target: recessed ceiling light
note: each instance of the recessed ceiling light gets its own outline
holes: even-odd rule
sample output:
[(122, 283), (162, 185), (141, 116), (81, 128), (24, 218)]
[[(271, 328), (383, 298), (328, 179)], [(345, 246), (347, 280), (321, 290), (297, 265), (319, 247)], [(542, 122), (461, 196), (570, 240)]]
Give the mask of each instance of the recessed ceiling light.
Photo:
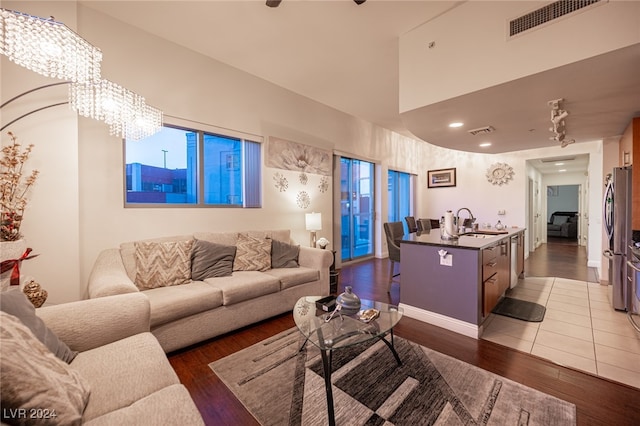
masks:
[(450, 129), (451, 128), (457, 128), (462, 127), (464, 123), (460, 122), (453, 122), (449, 124)]
[(488, 147), (492, 145), (491, 142), (485, 142), (483, 143), (482, 143), (478, 146), (483, 147)]
[(554, 164), (557, 166), (561, 166), (565, 164), (564, 162), (559, 162)]
[(560, 172), (566, 172), (566, 169), (559, 169), (561, 170), (557, 170)]

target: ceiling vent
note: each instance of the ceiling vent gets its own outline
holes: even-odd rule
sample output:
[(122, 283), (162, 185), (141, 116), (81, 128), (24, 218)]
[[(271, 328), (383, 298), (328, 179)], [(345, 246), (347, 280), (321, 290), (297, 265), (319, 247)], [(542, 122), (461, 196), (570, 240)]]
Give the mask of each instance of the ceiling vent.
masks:
[(608, 0), (559, 0), (519, 17), (509, 21), (509, 37), (513, 37), (519, 34), (562, 17), (591, 6), (602, 4), (608, 2)]
[(480, 128), (469, 130), (468, 129), (468, 133), (472, 135), (485, 134), (494, 132), (495, 130), (496, 129), (491, 126), (488, 126)]
[(560, 157), (550, 158), (546, 158), (539, 160), (543, 163), (550, 163), (561, 162), (572, 161), (576, 159), (575, 155), (574, 157)]

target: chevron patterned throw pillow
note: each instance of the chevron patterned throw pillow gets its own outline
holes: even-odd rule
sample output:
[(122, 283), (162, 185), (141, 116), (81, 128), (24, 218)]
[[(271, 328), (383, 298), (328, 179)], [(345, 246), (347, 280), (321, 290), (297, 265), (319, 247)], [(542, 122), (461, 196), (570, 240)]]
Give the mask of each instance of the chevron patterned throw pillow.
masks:
[(233, 271), (265, 271), (271, 268), (271, 239), (262, 239), (253, 237), (243, 233), (239, 233), (236, 245), (237, 249), (233, 265)]
[(150, 242), (135, 242), (136, 274), (135, 284), (139, 289), (146, 289), (184, 284), (191, 282), (191, 253), (193, 244), (193, 240), (188, 240), (184, 241)]

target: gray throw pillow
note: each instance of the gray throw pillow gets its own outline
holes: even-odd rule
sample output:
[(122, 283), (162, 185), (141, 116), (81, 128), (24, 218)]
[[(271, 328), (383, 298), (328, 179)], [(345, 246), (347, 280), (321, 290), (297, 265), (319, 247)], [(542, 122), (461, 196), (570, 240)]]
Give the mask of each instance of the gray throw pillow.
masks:
[(35, 335), (37, 339), (41, 342), (60, 359), (68, 363), (74, 359), (78, 352), (73, 351), (50, 330), (45, 324), (43, 320), (36, 315), (35, 307), (22, 291), (18, 288), (15, 288), (0, 292), (0, 310), (16, 317)]
[(195, 281), (201, 281), (207, 278), (228, 276), (232, 275), (233, 269), (233, 265), (236, 252), (236, 247), (214, 243), (203, 240), (196, 239), (193, 246), (191, 264), (191, 279)]
[(292, 245), (276, 240), (272, 240), (271, 257), (271, 264), (272, 268), (295, 268), (299, 267), (298, 260), (300, 246), (296, 245)]

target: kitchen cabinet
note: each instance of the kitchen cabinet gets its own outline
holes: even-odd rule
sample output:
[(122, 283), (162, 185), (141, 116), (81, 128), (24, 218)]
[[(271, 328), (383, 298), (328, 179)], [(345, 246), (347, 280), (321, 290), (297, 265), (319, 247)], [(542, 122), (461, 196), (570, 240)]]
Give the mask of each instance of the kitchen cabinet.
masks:
[(510, 239), (506, 238), (489, 247), (482, 249), (483, 271), (483, 307), (482, 311), (485, 318), (491, 312), (510, 285), (510, 278), (511, 274), (510, 263)]
[(499, 254), (500, 248), (497, 244), (492, 246), (482, 249), (482, 275), (483, 281), (482, 285), (483, 305), (483, 316), (487, 316), (488, 314), (497, 302), (500, 294), (499, 291)]
[[(402, 264), (400, 303), (406, 316), (416, 319), (478, 339), (482, 332), (482, 325), (500, 299), (510, 287), (512, 272), (520, 275), (524, 269), (524, 242), (521, 243), (522, 251), (515, 249), (511, 250), (511, 237), (518, 236), (521, 240), (525, 230), (521, 228), (511, 228), (496, 235), (476, 235), (462, 236), (457, 240), (441, 240), (439, 229), (407, 235), (400, 241)], [(519, 266), (512, 267), (512, 256), (523, 256)]]
[[(636, 167), (636, 171), (640, 163), (640, 117), (635, 117), (631, 121), (620, 139), (619, 150), (619, 166), (626, 166), (632, 165), (635, 159)], [(634, 172), (632, 175), (632, 211), (640, 211), (640, 173)], [(632, 218), (632, 230), (640, 230), (640, 215), (634, 214)]]

